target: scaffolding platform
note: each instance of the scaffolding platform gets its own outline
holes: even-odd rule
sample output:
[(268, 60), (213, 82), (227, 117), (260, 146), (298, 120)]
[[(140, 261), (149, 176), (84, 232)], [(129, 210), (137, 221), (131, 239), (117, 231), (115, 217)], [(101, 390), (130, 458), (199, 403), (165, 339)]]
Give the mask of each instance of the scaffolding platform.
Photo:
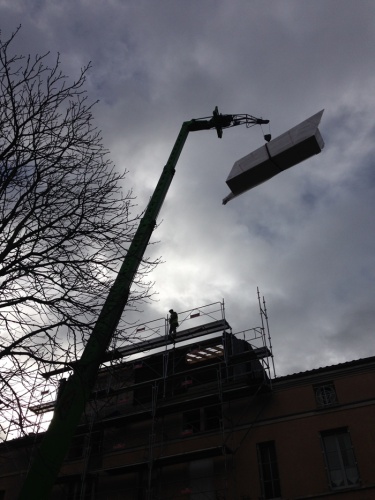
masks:
[[(194, 460), (198, 460), (227, 455), (232, 454), (232, 450), (226, 445), (222, 446), (219, 446), (208, 448), (193, 450), (188, 452), (166, 456), (156, 458), (153, 462), (154, 466), (159, 466), (159, 467), (184, 463)], [(147, 461), (143, 461), (141, 462), (114, 467), (101, 468), (93, 472), (105, 472), (110, 475), (122, 474), (136, 470), (142, 469), (147, 469), (149, 465)]]
[(30, 406), (29, 408), (33, 413), (37, 415), (45, 413), (54, 409), (56, 402), (57, 401), (50, 401), (50, 402), (39, 404), (40, 405)]
[[(220, 337), (222, 336), (222, 332), (231, 328), (226, 319), (215, 321), (177, 332), (174, 342), (168, 338), (168, 336), (148, 340), (120, 348), (116, 350), (117, 355), (112, 355), (109, 359), (128, 356), (149, 351), (157, 348), (164, 347), (166, 343), (169, 344), (178, 343), (204, 336), (210, 335), (221, 331)], [(110, 356), (111, 352), (107, 354)]]
[[(177, 332), (176, 337), (174, 342), (166, 335), (153, 338), (116, 349), (113, 351), (108, 351), (101, 362), (104, 363), (130, 356), (156, 349), (165, 347), (166, 344), (173, 344), (183, 342), (203, 336), (211, 335), (215, 333), (221, 332), (220, 337), (221, 337), (222, 332), (231, 328), (227, 321), (225, 319), (221, 319)], [(41, 374), (45, 379), (49, 379), (52, 376), (74, 370), (75, 365), (79, 362), (72, 362), (67, 366)]]
[(228, 364), (234, 364), (238, 363), (242, 361), (246, 361), (250, 359), (263, 359), (271, 356), (272, 355), (270, 349), (266, 346), (262, 346), (264, 347), (254, 348), (250, 351), (246, 351), (229, 356)]

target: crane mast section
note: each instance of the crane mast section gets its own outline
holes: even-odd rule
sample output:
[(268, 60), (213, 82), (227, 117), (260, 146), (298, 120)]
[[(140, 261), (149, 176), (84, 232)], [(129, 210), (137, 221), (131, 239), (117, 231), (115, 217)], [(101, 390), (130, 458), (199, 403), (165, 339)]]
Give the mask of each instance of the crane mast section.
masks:
[[(175, 172), (175, 167), (190, 131), (189, 126), (190, 122), (184, 122), (166, 165), (163, 170), (156, 187), (138, 227), (119, 272), (110, 290), (97, 321), (80, 359), (74, 366), (74, 372), (69, 378), (60, 397), (57, 402), (51, 423), (43, 439), (34, 462), (24, 483), (19, 500), (26, 500), (30, 498), (30, 492), (33, 492), (33, 497), (40, 500), (47, 499), (54, 483), (75, 431), (94, 386), (101, 361), (109, 345), (128, 300), (131, 286), (156, 224), (156, 220), (162, 206)], [(48, 474), (46, 474), (46, 464), (48, 464)]]

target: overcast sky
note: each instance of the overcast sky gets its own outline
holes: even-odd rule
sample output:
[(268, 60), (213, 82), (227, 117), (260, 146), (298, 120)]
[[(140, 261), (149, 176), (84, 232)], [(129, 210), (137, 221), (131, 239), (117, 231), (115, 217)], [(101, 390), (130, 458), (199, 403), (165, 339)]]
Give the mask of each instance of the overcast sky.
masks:
[(100, 99), (95, 111), (96, 123), (118, 169), (129, 171), (124, 189), (134, 188), (139, 211), (145, 207), (174, 143), (183, 121), (211, 115), (216, 104), (223, 114), (247, 113), (269, 119), (273, 138), (324, 108), (320, 130), (326, 144), (323, 152), (224, 205), (220, 201), (230, 192), (225, 181), (234, 162), (264, 144), (263, 133), (269, 133), (269, 126), (228, 129), (220, 141), (213, 130), (190, 134), (184, 149), (154, 237), (153, 256), (161, 256), (164, 262), (152, 275), (159, 300), (144, 307), (144, 318), (154, 319), (166, 315), (170, 307), (180, 311), (225, 299), (227, 320), (235, 331), (260, 325), (256, 287), (266, 299), (277, 376), (375, 355), (375, 238), (374, 223), (375, 201), (374, 139), (375, 95), (375, 2), (371, 0), (69, 0), (0, 0), (0, 25), (4, 38), (21, 23), (23, 28), (14, 46), (18, 53), (60, 53), (65, 72), (74, 79), (83, 65), (92, 61), (87, 88), (91, 100)]

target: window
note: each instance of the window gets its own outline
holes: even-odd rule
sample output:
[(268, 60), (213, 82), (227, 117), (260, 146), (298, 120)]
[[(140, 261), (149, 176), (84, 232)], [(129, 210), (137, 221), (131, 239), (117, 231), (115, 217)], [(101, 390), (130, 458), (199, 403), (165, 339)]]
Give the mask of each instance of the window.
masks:
[(73, 437), (70, 448), (69, 449), (67, 458), (69, 459), (67, 460), (76, 460), (82, 458), (87, 440), (87, 436), (85, 435), (80, 435)]
[(95, 498), (95, 480), (89, 473), (84, 477), (78, 475), (70, 476), (65, 476), (65, 478), (58, 479), (53, 488), (51, 499), (60, 500), (90, 500)]
[(275, 441), (268, 441), (270, 442), (259, 443), (257, 446), (259, 471), (263, 497), (265, 499), (273, 499), (281, 497), (280, 481), (279, 476), (278, 468), (275, 445)]
[(102, 446), (102, 432), (100, 431), (92, 431), (90, 435), (90, 439), (89, 443), (90, 447), (90, 453), (93, 454), (98, 454), (101, 452)]
[(212, 431), (216, 430), (220, 428), (221, 410), (220, 405), (215, 405), (211, 406), (187, 411), (183, 413), (183, 434), (187, 436), (188, 435), (199, 432)]
[(185, 412), (183, 415), (183, 431), (186, 435), (198, 432), (201, 430), (201, 418), (200, 409), (196, 409)]
[(319, 407), (324, 407), (333, 405), (337, 403), (337, 397), (335, 387), (333, 382), (326, 382), (328, 383), (321, 384), (314, 386), (314, 390), (317, 403)]
[(204, 408), (204, 428), (206, 431), (215, 430), (220, 428), (221, 413), (221, 409), (220, 405), (215, 405), (208, 407)]
[(359, 484), (359, 475), (353, 449), (351, 442), (350, 435), (347, 429), (338, 429), (321, 433), (324, 455), (331, 488), (335, 489), (340, 488), (351, 487)]

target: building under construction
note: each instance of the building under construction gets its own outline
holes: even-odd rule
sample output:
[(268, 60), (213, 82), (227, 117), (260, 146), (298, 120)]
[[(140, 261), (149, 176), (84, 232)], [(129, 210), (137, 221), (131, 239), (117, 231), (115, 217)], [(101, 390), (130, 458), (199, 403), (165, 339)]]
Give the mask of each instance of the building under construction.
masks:
[[(375, 498), (375, 455), (373, 422), (375, 418), (375, 357), (277, 378), (274, 371), (272, 348), (265, 303), (258, 294), (261, 325), (235, 334), (225, 316), (224, 303), (211, 304), (178, 314), (180, 323), (175, 343), (168, 341), (168, 321), (164, 318), (134, 327), (134, 333), (143, 340), (108, 352), (89, 405), (82, 419), (51, 496), (51, 500), (190, 499), (226, 499), (230, 500), (336, 498), (361, 500)], [(40, 432), (0, 444), (0, 500), (15, 500), (40, 439)], [(34, 405), (31, 409), (38, 418), (53, 410), (54, 400)], [(45, 378), (64, 377), (63, 369), (45, 374)]]

